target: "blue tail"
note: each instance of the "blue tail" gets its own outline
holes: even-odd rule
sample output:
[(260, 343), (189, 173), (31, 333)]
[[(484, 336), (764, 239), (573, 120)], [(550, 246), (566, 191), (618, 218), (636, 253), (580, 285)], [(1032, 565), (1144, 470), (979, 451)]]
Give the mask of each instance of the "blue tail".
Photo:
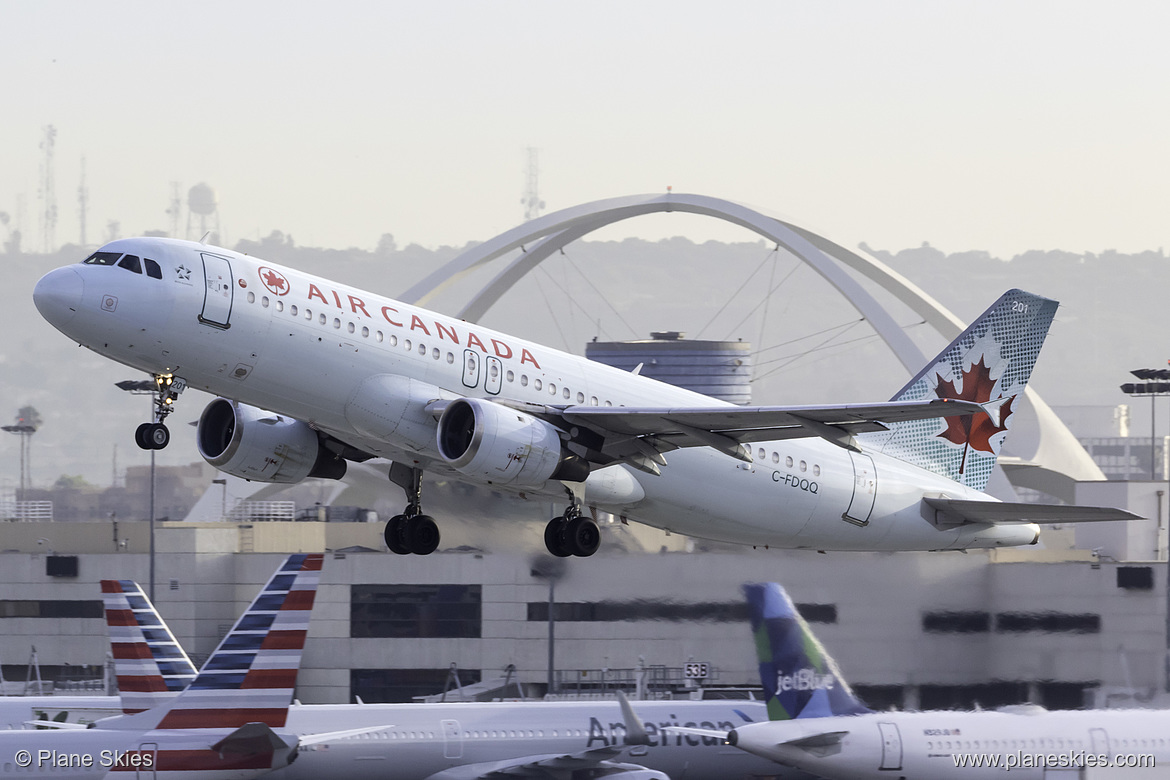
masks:
[(870, 711), (854, 694), (840, 673), (834, 661), (824, 650), (781, 586), (775, 583), (743, 585), (743, 590), (748, 602), (769, 720), (778, 720), (864, 714)]
[(992, 414), (910, 421), (892, 425), (889, 432), (863, 434), (859, 437), (872, 449), (942, 475), (974, 489), (985, 490), (1003, 442), (1059, 303), (1019, 290), (1009, 290), (894, 396), (893, 401), (951, 398), (989, 405)]

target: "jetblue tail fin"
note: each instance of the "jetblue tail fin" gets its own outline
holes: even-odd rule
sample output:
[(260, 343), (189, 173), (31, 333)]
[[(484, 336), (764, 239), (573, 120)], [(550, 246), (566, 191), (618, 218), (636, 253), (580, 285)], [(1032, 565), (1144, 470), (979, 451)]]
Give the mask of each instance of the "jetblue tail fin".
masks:
[(195, 679), (197, 672), (193, 664), (155, 608), (137, 583), (129, 580), (102, 580), (101, 586), (114, 666), (124, 714), (131, 714), (150, 709), (168, 701), (184, 689)]
[(288, 557), (236, 623), (187, 688), (168, 702), (143, 712), (102, 721), (103, 728), (186, 729), (238, 729), (249, 724), (264, 724), (271, 728), (283, 727), (291, 703), (323, 559), (322, 554), (296, 554)]
[(743, 589), (748, 602), (769, 720), (781, 720), (863, 714), (870, 711), (853, 693), (834, 662), (817, 640), (783, 588), (776, 583), (744, 584)]
[(1009, 290), (891, 399), (901, 401), (941, 398), (960, 399), (984, 405), (988, 413), (967, 416), (910, 421), (893, 424), (889, 431), (858, 436), (871, 448), (942, 475), (974, 489), (985, 490), (1003, 442), (1059, 303), (1019, 290)]

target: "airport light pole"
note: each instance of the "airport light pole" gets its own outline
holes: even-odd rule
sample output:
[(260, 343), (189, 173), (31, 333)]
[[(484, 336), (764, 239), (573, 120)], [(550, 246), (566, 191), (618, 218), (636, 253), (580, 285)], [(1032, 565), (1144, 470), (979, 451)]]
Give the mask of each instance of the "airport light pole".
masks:
[[(1170, 369), (1137, 369), (1130, 372), (1143, 383), (1128, 383), (1121, 385), (1121, 391), (1133, 397), (1144, 396), (1151, 397), (1151, 481), (1156, 480), (1156, 435), (1154, 415), (1156, 397), (1170, 396)], [(1164, 592), (1166, 600), (1166, 621), (1164, 667), (1164, 691), (1170, 694), (1170, 539), (1168, 539), (1167, 552), (1166, 582)], [(1163, 476), (1170, 487), (1170, 467)], [(1170, 515), (1170, 492), (1168, 492), (1167, 510)], [(1159, 501), (1159, 516), (1157, 520), (1160, 527), (1162, 522)], [(1170, 521), (1166, 524), (1170, 529)]]
[(556, 581), (564, 576), (566, 567), (564, 558), (550, 557), (539, 557), (530, 568), (530, 575), (535, 578), (544, 579), (548, 582), (548, 653), (547, 686), (546, 695), (555, 693), (555, 587)]
[[(151, 602), (155, 602), (155, 569), (156, 559), (155, 536), (156, 511), (155, 507), (156, 489), (156, 450), (150, 449), (149, 521), (149, 578), (148, 595)], [(151, 395), (152, 411), (157, 401), (158, 384), (152, 380), (125, 380), (114, 384), (121, 389), (135, 395)]]

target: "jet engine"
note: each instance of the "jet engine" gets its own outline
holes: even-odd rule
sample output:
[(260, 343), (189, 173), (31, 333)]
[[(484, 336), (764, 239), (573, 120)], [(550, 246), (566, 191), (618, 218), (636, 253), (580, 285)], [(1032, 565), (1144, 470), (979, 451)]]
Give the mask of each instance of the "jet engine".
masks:
[(461, 398), (448, 404), (439, 421), (437, 432), (437, 444), (439, 452), (449, 465), (469, 477), (498, 484), (537, 487), (549, 480), (585, 481), (589, 473), (589, 465), (583, 458), (567, 451), (556, 427), (531, 415), (482, 399)]
[(310, 477), (340, 479), (346, 472), (346, 461), (322, 446), (320, 435), (306, 423), (218, 397), (206, 407), (199, 420), (197, 430), (197, 447), (203, 458), (217, 469), (244, 479), (263, 482), (293, 484)]

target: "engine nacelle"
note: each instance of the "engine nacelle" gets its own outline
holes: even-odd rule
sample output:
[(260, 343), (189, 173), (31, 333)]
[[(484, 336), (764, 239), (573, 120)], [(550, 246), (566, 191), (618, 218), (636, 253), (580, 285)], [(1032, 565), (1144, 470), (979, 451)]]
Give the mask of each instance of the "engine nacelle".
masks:
[(218, 397), (206, 407), (200, 418), (197, 429), (197, 446), (200, 453), (209, 464), (226, 473), (249, 480), (272, 483), (294, 484), (310, 477), (340, 479), (346, 472), (346, 461), (322, 446), (319, 434), (306, 423)]
[(589, 465), (584, 459), (567, 451), (555, 426), (530, 415), (483, 399), (462, 398), (449, 403), (440, 419), (437, 432), (437, 446), (440, 454), (450, 466), (470, 477), (498, 484), (537, 487), (550, 479), (584, 481), (589, 473)]

